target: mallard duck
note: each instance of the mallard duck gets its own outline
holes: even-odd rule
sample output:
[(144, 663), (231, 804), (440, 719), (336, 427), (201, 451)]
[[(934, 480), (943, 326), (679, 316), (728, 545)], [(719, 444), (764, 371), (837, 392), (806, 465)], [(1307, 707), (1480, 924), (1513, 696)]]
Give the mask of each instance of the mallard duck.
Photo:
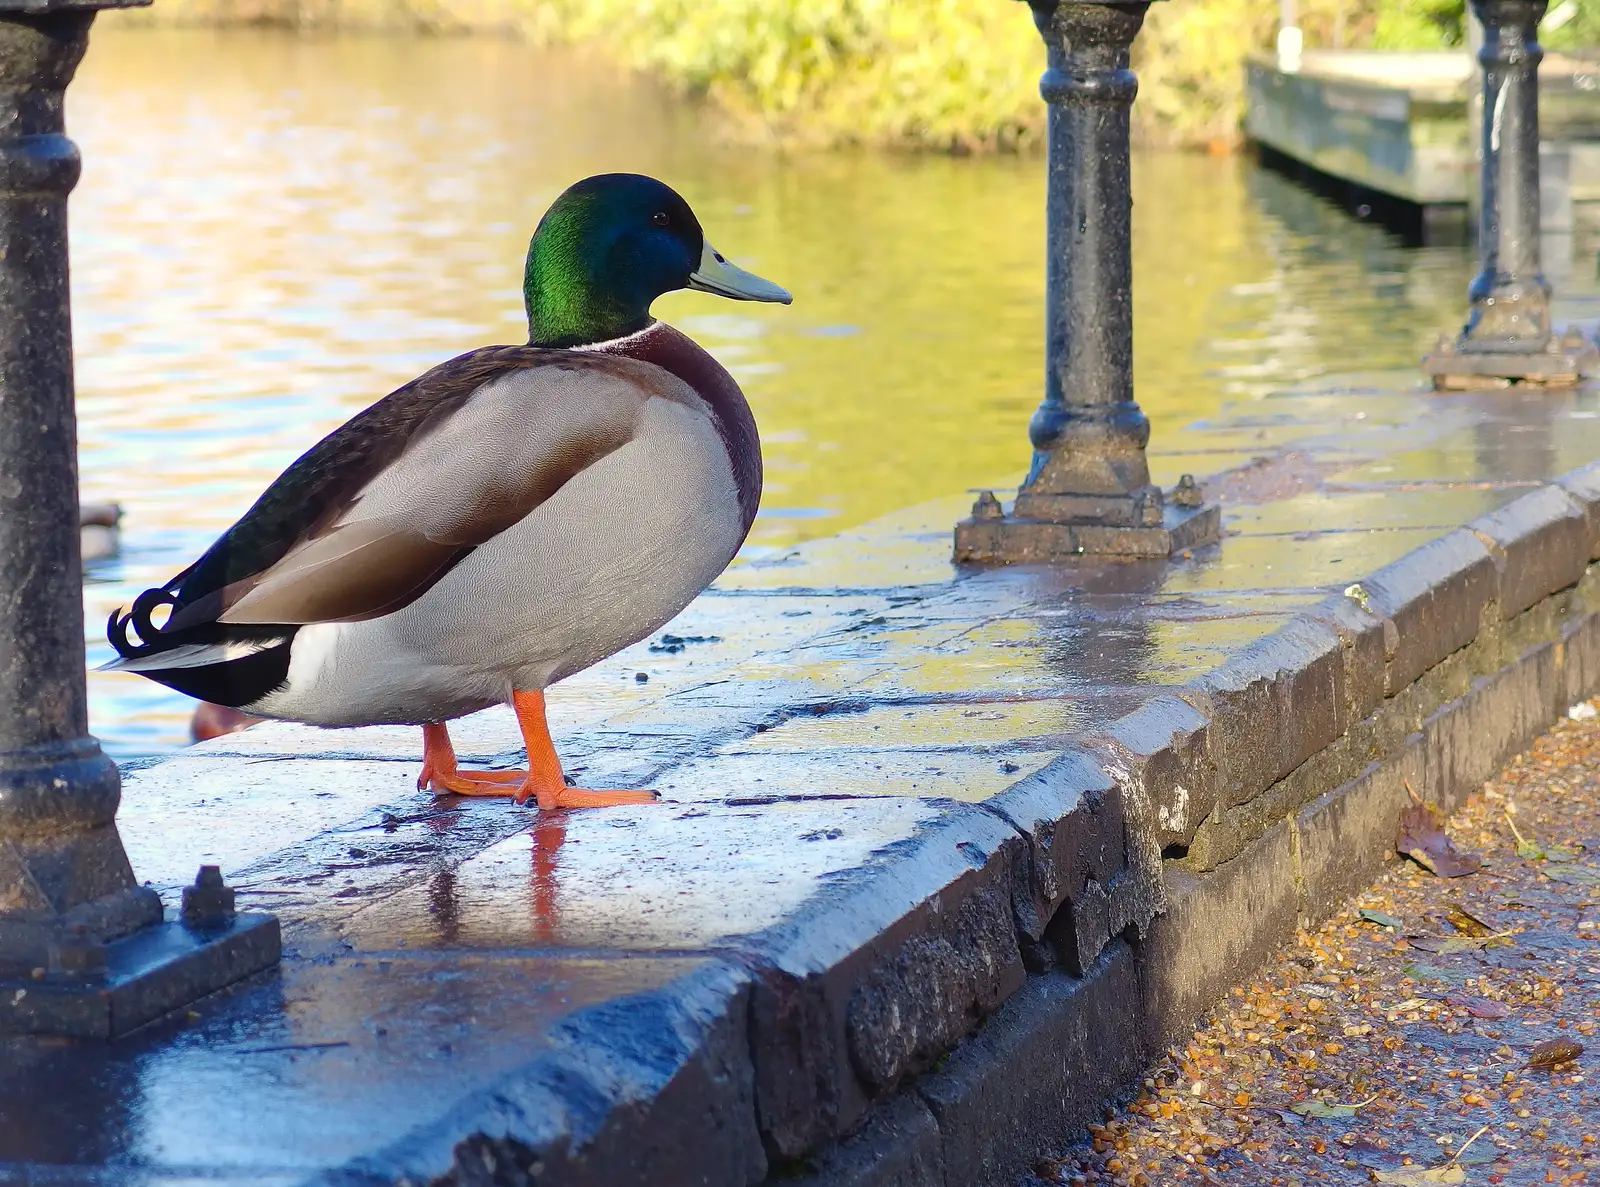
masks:
[[(730, 263), (708, 243), (689, 204), (668, 186), (646, 176), (613, 174), (587, 178), (563, 192), (538, 223), (525, 263), (528, 344), (482, 347), (440, 364), (360, 413), (306, 452), (194, 564), (111, 615), (107, 634), (120, 657), (101, 669), (135, 672), (196, 698), (259, 716), (333, 727), (410, 723), (423, 730), (422, 786), (438, 793), (534, 799), (542, 810), (646, 802), (652, 793), (569, 788), (546, 724), (544, 690), (654, 632), (684, 608), (735, 556), (755, 518), (763, 481), (756, 420), (736, 382), (704, 349), (649, 313), (658, 295), (685, 288), (748, 301), (790, 303), (789, 292)], [(459, 769), (446, 722), (501, 702), (513, 705), (527, 747), (526, 771), (468, 771)]]

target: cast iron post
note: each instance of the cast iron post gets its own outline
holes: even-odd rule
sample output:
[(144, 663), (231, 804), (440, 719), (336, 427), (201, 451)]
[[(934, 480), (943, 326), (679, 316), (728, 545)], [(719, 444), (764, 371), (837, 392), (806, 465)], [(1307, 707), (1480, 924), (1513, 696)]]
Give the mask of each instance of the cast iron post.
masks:
[(129, 6), (149, 0), (50, 0), (27, 4), (0, 0), (0, 1032), (38, 1032), (111, 1036), (277, 961), (277, 922), (258, 915), (208, 919), (204, 930), (167, 923), (157, 892), (137, 883), (114, 823), (121, 787), (117, 768), (88, 734), (67, 243), (67, 196), (80, 176), (79, 152), (64, 133), (64, 93), (85, 51), (95, 8)]
[(1599, 363), (1593, 343), (1575, 329), (1562, 336), (1552, 332), (1549, 285), (1542, 272), (1538, 95), (1538, 67), (1543, 55), (1537, 40), (1537, 26), (1546, 11), (1547, 0), (1471, 0), (1485, 37), (1478, 57), (1483, 67), (1480, 190), (1480, 270), (1470, 286), (1468, 323), (1456, 339), (1444, 335), (1422, 366), (1438, 388), (1496, 386), (1510, 380), (1570, 386)]
[(1132, 373), (1130, 113), (1138, 82), (1127, 64), (1150, 0), (1029, 0), (1049, 60), (1039, 88), (1048, 108), (1046, 359), (1045, 395), (1028, 428), (1034, 451), (1032, 466), (1009, 514), (989, 491), (981, 495), (970, 518), (955, 527), (955, 560), (994, 563), (1042, 561), (1087, 553), (1163, 557), (1219, 538), (1220, 511), (1202, 505), (1197, 487), (1186, 477), (1170, 499), (1150, 482), (1145, 453), (1151, 426), (1134, 399)]

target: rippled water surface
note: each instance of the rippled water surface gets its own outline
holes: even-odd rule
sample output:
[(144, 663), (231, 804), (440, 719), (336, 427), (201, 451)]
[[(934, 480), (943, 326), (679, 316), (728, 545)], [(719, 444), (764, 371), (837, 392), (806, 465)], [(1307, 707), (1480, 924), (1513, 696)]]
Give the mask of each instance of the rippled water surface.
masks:
[[(301, 39), (269, 32), (155, 32), (122, 28), (104, 16), (69, 100), (69, 128), (84, 150), (85, 173), (71, 205), (84, 497), (125, 504), (124, 557), (95, 571), (87, 591), (91, 664), (110, 656), (99, 629), (110, 609), (190, 562), (300, 452), (357, 410), (436, 362), (478, 345), (524, 339), (519, 283), (525, 243), (543, 208), (570, 181), (608, 169), (652, 172), (680, 189), (722, 251), (795, 292), (793, 308), (738, 305), (691, 293), (664, 298), (656, 311), (705, 343), (739, 377), (761, 421), (769, 483), (748, 553), (835, 531), (912, 502), (1016, 475), (1026, 462), (1025, 420), (1039, 397), (1044, 179), (1040, 160), (919, 158), (863, 154), (780, 156), (718, 146), (695, 110), (596, 61), (491, 40)], [(1412, 250), (1244, 160), (1145, 154), (1135, 162), (1137, 386), (1156, 432), (1321, 370), (1409, 364), (1460, 312), (1471, 263), (1461, 250)], [(182, 744), (191, 703), (134, 676), (91, 676), (92, 727), (120, 757)]]

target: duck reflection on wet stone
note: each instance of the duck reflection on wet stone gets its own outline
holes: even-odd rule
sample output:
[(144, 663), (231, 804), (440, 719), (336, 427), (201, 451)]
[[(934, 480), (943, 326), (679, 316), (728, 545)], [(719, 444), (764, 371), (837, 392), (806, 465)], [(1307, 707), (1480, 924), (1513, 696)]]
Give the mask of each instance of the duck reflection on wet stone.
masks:
[(566, 837), (567, 823), (562, 815), (542, 816), (531, 831), (529, 898), (532, 938), (542, 944), (556, 944), (558, 934), (557, 895), (559, 887), (559, 854)]

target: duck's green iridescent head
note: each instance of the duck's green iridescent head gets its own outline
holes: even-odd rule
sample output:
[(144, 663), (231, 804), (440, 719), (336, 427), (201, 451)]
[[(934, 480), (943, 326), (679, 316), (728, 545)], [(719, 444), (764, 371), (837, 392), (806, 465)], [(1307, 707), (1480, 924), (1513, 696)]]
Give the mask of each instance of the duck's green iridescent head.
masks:
[(650, 305), (662, 294), (687, 287), (735, 299), (790, 303), (789, 292), (733, 265), (707, 243), (695, 214), (675, 191), (653, 178), (631, 174), (608, 174), (587, 178), (564, 191), (542, 218), (530, 244), (523, 287), (532, 345), (570, 347), (609, 340), (641, 330), (650, 323)]

